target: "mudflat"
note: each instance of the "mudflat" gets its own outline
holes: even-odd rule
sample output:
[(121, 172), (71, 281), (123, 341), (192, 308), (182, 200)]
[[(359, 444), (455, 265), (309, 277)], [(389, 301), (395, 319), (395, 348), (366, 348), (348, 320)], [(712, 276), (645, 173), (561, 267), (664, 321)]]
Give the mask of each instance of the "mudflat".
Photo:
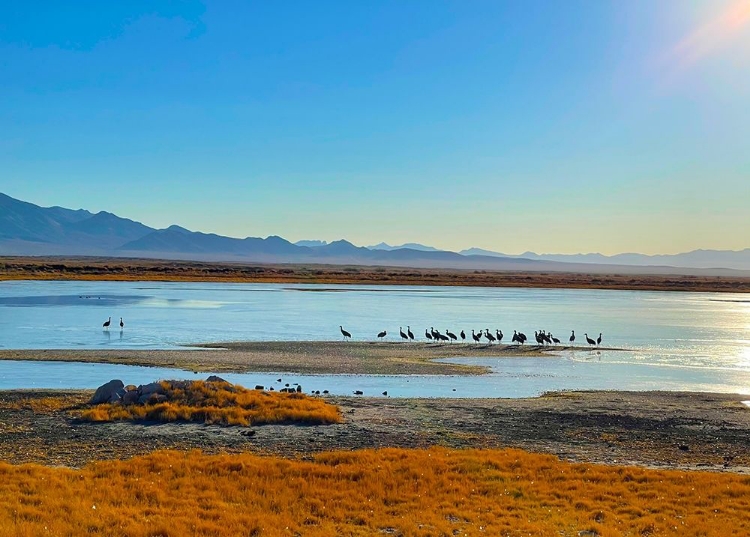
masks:
[(310, 265), (294, 264), (284, 265), (240, 263), (178, 261), (143, 259), (97, 258), (11, 257), (0, 257), (0, 280), (89, 280), (112, 281), (187, 281), (249, 283), (288, 283), (333, 284), (469, 286), (496, 287), (602, 289), (714, 292), (750, 292), (750, 276), (719, 276), (668, 274), (620, 274), (598, 266), (596, 273), (568, 272), (552, 272), (434, 269), (370, 266)]
[(674, 392), (565, 392), (524, 399), (410, 399), (331, 397), (326, 400), (339, 406), (345, 419), (340, 424), (316, 426), (264, 425), (250, 428), (186, 423), (142, 424), (126, 422), (92, 423), (78, 421), (74, 416), (94, 391), (0, 391), (0, 460), (15, 463), (33, 462), (49, 465), (81, 466), (92, 461), (127, 458), (160, 449), (201, 450), (208, 453), (251, 451), (297, 458), (324, 451), (382, 447), (519, 448), (532, 452), (553, 454), (564, 460), (622, 465), (750, 473), (750, 409), (740, 402), (748, 396), (722, 394)]
[[(0, 350), (0, 360), (58, 361), (118, 364), (175, 368), (199, 372), (284, 372), (304, 374), (382, 374), (386, 375), (409, 374), (440, 374), (451, 375), (488, 373), (488, 369), (484, 367), (437, 362), (438, 358), (468, 357), (551, 356), (554, 352), (574, 348), (566, 346), (548, 347), (525, 345), (453, 344), (329, 341), (281, 341), (277, 342), (236, 342), (204, 344), (182, 349), (166, 350)], [(599, 350), (616, 350), (603, 347)]]

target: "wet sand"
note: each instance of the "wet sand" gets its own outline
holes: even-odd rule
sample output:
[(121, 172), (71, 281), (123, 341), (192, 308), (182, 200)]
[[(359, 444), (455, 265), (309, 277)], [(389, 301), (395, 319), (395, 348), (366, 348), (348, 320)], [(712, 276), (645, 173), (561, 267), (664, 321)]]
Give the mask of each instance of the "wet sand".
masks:
[[(262, 372), (281, 372), (307, 374), (459, 375), (489, 373), (486, 367), (435, 362), (439, 358), (468, 357), (552, 356), (556, 352), (570, 349), (589, 350), (583, 347), (545, 347), (522, 345), (431, 344), (427, 343), (323, 341), (288, 341), (284, 342), (234, 342), (205, 344), (189, 348), (170, 350), (0, 350), (0, 360), (61, 361), (167, 367), (200, 372), (224, 372), (239, 373)], [(598, 350), (618, 350), (602, 347)]]
[(750, 409), (740, 403), (747, 395), (670, 392), (566, 392), (525, 399), (408, 399), (333, 397), (328, 400), (340, 406), (345, 420), (341, 424), (320, 426), (266, 425), (249, 428), (177, 423), (160, 424), (108, 423), (85, 423), (75, 420), (75, 410), (88, 400), (94, 391), (0, 391), (0, 460), (15, 463), (34, 462), (49, 465), (81, 466), (89, 462), (106, 459), (123, 459), (160, 449), (199, 450), (209, 453), (232, 453), (248, 451), (303, 458), (320, 451), (391, 447), (511, 448), (556, 455), (564, 460), (653, 467), (723, 471), (750, 474)]

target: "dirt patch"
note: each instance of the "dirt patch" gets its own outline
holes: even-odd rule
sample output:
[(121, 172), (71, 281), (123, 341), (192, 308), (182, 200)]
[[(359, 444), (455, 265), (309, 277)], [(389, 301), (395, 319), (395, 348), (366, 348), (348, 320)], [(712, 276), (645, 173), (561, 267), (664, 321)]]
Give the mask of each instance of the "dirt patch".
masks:
[(75, 413), (93, 392), (0, 391), (0, 459), (13, 463), (34, 462), (50, 465), (80, 466), (94, 460), (132, 457), (159, 449), (200, 449), (208, 453), (253, 451), (296, 457), (336, 449), (443, 446), (453, 448), (483, 447), (488, 448), (517, 447), (528, 451), (553, 454), (565, 460), (623, 465), (716, 470), (750, 473), (750, 410), (740, 402), (747, 396), (718, 394), (657, 392), (568, 392), (527, 399), (407, 399), (329, 398), (342, 409), (345, 423), (322, 426), (265, 425), (252, 428), (212, 426), (182, 423), (152, 425), (125, 423), (90, 424), (75, 420)]

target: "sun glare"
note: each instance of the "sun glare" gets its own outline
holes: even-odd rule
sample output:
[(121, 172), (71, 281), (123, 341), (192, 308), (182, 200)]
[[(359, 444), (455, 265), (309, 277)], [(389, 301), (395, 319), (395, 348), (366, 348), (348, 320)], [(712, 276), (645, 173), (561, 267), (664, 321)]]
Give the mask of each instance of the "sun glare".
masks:
[(747, 29), (750, 21), (750, 0), (739, 0), (732, 3), (713, 17), (690, 32), (673, 47), (666, 55), (665, 61), (679, 71), (687, 69), (703, 58), (712, 54), (732, 43)]

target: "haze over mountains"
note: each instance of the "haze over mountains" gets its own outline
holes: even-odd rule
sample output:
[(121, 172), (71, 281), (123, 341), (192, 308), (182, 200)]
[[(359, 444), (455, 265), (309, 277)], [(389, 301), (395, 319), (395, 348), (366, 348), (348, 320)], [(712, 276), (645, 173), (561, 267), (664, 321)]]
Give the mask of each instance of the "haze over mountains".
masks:
[(596, 254), (538, 254), (530, 252), (519, 255), (510, 255), (474, 248), (455, 253), (413, 243), (394, 246), (383, 243), (368, 247), (358, 247), (345, 240), (330, 242), (309, 239), (292, 243), (278, 236), (240, 239), (191, 231), (176, 225), (163, 229), (155, 229), (138, 222), (103, 211), (95, 214), (85, 210), (73, 210), (60, 207), (45, 208), (0, 194), (0, 255), (65, 256), (101, 256), (279, 263), (310, 263), (409, 266), (424, 268), (437, 268), (593, 272), (716, 274), (750, 271), (750, 248), (740, 251), (698, 250), (682, 254), (650, 256), (630, 253), (611, 256)]

